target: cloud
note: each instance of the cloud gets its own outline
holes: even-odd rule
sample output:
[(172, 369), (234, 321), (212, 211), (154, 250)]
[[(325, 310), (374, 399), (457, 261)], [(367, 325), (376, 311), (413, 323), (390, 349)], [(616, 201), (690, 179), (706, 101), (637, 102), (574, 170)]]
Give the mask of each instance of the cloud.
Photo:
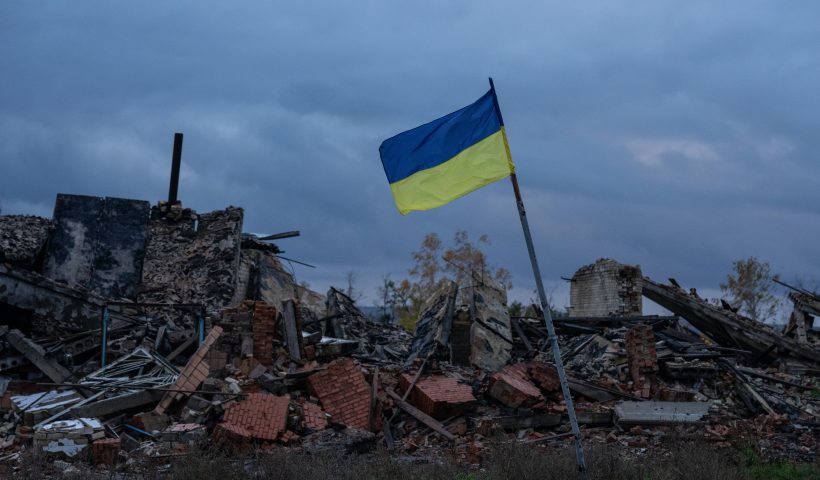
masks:
[(630, 139), (623, 141), (623, 145), (630, 153), (637, 162), (645, 166), (654, 168), (668, 166), (678, 160), (701, 162), (716, 162), (721, 158), (714, 147), (702, 141), (687, 139)]
[(248, 2), (238, 5), (207, 1), (152, 5), (97, 1), (70, 4), (19, 2), (0, 3), (0, 198), (4, 210), (48, 214), (58, 191), (159, 200), (166, 196), (173, 132), (185, 132), (180, 196), (185, 204), (203, 212), (231, 204), (246, 207), (246, 231), (302, 230), (302, 237), (281, 242), (288, 256), (318, 265), (316, 270), (295, 266), (296, 273), (322, 291), (352, 269), (371, 290), (384, 272), (401, 278), (424, 234), (435, 231), (447, 239), (458, 229), (490, 235), (489, 260), (512, 270), (516, 296), (528, 301), (533, 284), (509, 182), (502, 181), (437, 210), (398, 216), (376, 150), (383, 139), (464, 106), (486, 92), (488, 75), (495, 79), (545, 278), (561, 292), (559, 277), (604, 255), (639, 264), (654, 277), (672, 276), (699, 288), (714, 288), (736, 259), (749, 254), (768, 259), (786, 277), (818, 270), (813, 239), (818, 236), (820, 165), (813, 156), (820, 148), (816, 122), (820, 76), (814, 47), (820, 39), (815, 20), (820, 8), (813, 3), (786, 6), (780, 3), (636, 1), (627, 9), (609, 2), (560, 3), (532, 2), (510, 8), (497, 2), (460, 0), (453, 2)]

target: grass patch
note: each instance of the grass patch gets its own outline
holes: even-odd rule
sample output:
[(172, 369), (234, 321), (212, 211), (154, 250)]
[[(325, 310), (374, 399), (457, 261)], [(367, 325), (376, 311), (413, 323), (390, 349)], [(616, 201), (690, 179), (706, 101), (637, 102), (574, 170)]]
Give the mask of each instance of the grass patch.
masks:
[[(116, 471), (93, 467), (81, 462), (75, 463), (73, 472), (62, 472), (54, 468), (54, 459), (40, 456), (29, 457), (17, 474), (19, 478), (55, 478), (141, 480), (190, 480), (208, 478), (220, 480), (249, 479), (291, 480), (413, 480), (417, 479), (440, 480), (559, 480), (576, 478), (574, 449), (544, 450), (520, 444), (498, 444), (493, 447), (478, 469), (456, 464), (444, 458), (422, 458), (390, 456), (385, 451), (362, 455), (316, 454), (284, 450), (241, 457), (211, 449), (172, 458), (135, 460), (129, 465), (118, 465)], [(644, 453), (612, 446), (594, 446), (587, 450), (588, 479), (593, 480), (698, 480), (702, 479), (729, 480), (801, 480), (820, 479), (819, 465), (762, 464), (753, 448), (742, 450), (719, 450), (709, 444), (681, 442), (661, 452)]]
[(772, 464), (768, 465), (762, 465), (747, 467), (746, 471), (748, 478), (756, 480), (813, 480), (820, 479), (820, 472), (816, 465), (812, 465), (802, 464), (798, 465), (784, 464)]

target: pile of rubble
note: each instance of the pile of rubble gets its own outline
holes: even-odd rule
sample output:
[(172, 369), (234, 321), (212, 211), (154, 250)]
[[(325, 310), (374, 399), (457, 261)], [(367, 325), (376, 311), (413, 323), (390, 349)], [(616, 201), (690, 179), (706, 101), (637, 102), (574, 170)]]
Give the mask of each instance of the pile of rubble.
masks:
[[(239, 453), (280, 448), (362, 453), (379, 445), (404, 455), (448, 456), (466, 464), (479, 464), (493, 441), (511, 441), (547, 446), (571, 442), (561, 391), (542, 317), (510, 317), (504, 287), (476, 272), (464, 286), (445, 281), (423, 306), (413, 335), (396, 326), (370, 322), (344, 293), (332, 287), (324, 297), (297, 284), (281, 265), (277, 246), (242, 232), (242, 210), (237, 208), (201, 215), (178, 204), (149, 207), (142, 201), (59, 195), (54, 220), (0, 219), (0, 228), (33, 228), (26, 235), (0, 231), (0, 302), (0, 409), (0, 464), (10, 469), (24, 448), (107, 465), (143, 456), (161, 458), (190, 452), (195, 445), (213, 445)], [(816, 379), (820, 358), (813, 322), (820, 300), (807, 291), (794, 296), (795, 313), (785, 333), (741, 316), (729, 306), (719, 307), (676, 285), (661, 285), (641, 275), (640, 268), (607, 260), (582, 268), (573, 280), (571, 315), (555, 319), (584, 440), (642, 448), (662, 445), (667, 438), (698, 439), (724, 445), (755, 443), (774, 456), (813, 461), (816, 456), (820, 409)], [(640, 294), (669, 309), (675, 316), (643, 316)]]

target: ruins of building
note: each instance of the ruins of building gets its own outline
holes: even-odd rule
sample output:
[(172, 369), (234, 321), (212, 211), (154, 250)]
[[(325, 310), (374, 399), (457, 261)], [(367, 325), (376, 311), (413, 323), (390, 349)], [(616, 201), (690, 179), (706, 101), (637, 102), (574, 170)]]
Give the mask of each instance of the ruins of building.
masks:
[(414, 339), (410, 349), (410, 360), (435, 356), (446, 359), (455, 364), (472, 365), (491, 371), (499, 369), (509, 361), (513, 344), (510, 317), (507, 306), (506, 289), (494, 279), (482, 272), (472, 272), (463, 286), (446, 279), (423, 306), (415, 328)]
[[(243, 210), (235, 207), (203, 214), (175, 205), (161, 204), (152, 208), (145, 201), (114, 198), (59, 194), (56, 200), (53, 220), (31, 217), (0, 217), (0, 256), (6, 263), (0, 271), (0, 308), (24, 330), (50, 334), (62, 332), (80, 332), (97, 328), (103, 305), (110, 302), (201, 304), (206, 316), (215, 316), (224, 308), (246, 299), (267, 301), (275, 305), (295, 296), (314, 308), (324, 302), (322, 296), (298, 286), (276, 256), (277, 247), (242, 234)], [(31, 298), (38, 298), (35, 306)]]
[(580, 268), (573, 276), (570, 282), (570, 304), (567, 314), (571, 317), (642, 316), (641, 271), (639, 266), (624, 265), (610, 259), (599, 259), (594, 263)]
[[(239, 453), (281, 445), (313, 452), (335, 450), (347, 453), (372, 449), (377, 442), (404, 455), (428, 456), (443, 452), (472, 465), (480, 463), (484, 439), (497, 434), (521, 443), (561, 444), (566, 412), (542, 314), (510, 317), (504, 286), (476, 272), (461, 284), (446, 281), (425, 301), (413, 336), (395, 326), (371, 322), (343, 291), (331, 287), (325, 297), (298, 285), (282, 265), (276, 245), (242, 232), (243, 209), (232, 207), (202, 215), (173, 201), (152, 207), (140, 200), (58, 195), (54, 218), (0, 217), (0, 402), (7, 423), (0, 424), (0, 452), (13, 452), (26, 442), (48, 453), (77, 457), (85, 448), (95, 463), (114, 464), (127, 452), (147, 452), (159, 458), (182, 454), (202, 441)], [(811, 292), (795, 292), (793, 321), (784, 333), (709, 302), (675, 285), (661, 285), (641, 275), (640, 269), (606, 259), (580, 269), (572, 279), (570, 316), (554, 319), (585, 442), (658, 444), (673, 425), (675, 436), (716, 441), (763, 438), (790, 458), (815, 459), (820, 403), (812, 397), (812, 374), (820, 363), (813, 321), (820, 307)], [(642, 296), (674, 312), (674, 316), (642, 315)], [(780, 432), (749, 434), (751, 429), (774, 423), (785, 426)]]

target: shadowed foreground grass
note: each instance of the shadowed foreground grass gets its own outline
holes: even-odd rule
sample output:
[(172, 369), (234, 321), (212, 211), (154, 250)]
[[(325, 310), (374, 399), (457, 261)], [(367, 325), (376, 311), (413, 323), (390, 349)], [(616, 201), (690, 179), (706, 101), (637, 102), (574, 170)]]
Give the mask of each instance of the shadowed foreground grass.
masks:
[[(358, 456), (312, 455), (293, 452), (279, 452), (244, 458), (233, 457), (209, 450), (150, 465), (144, 463), (128, 466), (120, 465), (116, 471), (96, 469), (80, 464), (67, 471), (55, 469), (53, 461), (42, 458), (28, 459), (21, 478), (28, 479), (43, 478), (145, 480), (243, 479), (354, 480), (410, 480), (414, 479), (449, 480), (552, 480), (575, 479), (574, 453), (570, 450), (546, 452), (521, 445), (499, 445), (478, 471), (460, 467), (446, 460), (432, 461), (389, 456), (381, 453)], [(648, 455), (638, 458), (630, 458), (616, 448), (592, 448), (587, 455), (590, 479), (687, 480), (709, 479), (794, 480), (820, 479), (819, 465), (750, 464), (749, 456), (736, 451), (716, 450), (709, 445), (684, 443), (676, 446), (663, 455)]]

